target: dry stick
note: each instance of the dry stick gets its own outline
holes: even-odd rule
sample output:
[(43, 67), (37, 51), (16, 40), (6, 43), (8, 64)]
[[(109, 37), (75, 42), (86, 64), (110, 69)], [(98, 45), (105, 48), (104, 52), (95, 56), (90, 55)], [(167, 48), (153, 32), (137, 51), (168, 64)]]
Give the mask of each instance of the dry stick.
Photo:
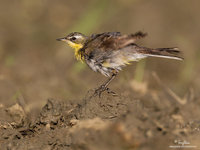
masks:
[(160, 86), (162, 86), (172, 98), (173, 98), (179, 103), (183, 105), (187, 103), (187, 99), (185, 95), (184, 98), (180, 98), (176, 93), (171, 90), (171, 89), (164, 85), (158, 76), (154, 71), (152, 74), (153, 76)]

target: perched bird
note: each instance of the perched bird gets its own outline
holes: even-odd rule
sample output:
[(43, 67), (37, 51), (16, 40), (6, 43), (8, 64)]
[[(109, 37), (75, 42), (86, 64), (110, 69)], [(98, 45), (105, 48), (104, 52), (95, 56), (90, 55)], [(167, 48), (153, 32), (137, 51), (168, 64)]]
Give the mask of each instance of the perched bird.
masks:
[(56, 40), (66, 42), (71, 47), (75, 50), (75, 55), (76, 59), (86, 63), (94, 72), (99, 72), (109, 78), (108, 80), (97, 89), (96, 88), (95, 94), (101, 94), (104, 90), (111, 91), (107, 87), (109, 84), (115, 77), (120, 70), (125, 66), (129, 64), (133, 61), (137, 61), (150, 56), (157, 57), (167, 58), (171, 59), (182, 60), (183, 58), (177, 55), (180, 53), (179, 49), (175, 47), (171, 48), (148, 48), (136, 45), (135, 42), (139, 39), (143, 38), (148, 34), (140, 32), (133, 34), (123, 35), (119, 32), (108, 32), (97, 34), (92, 34), (91, 36), (87, 36), (81, 33), (77, 32), (70, 33), (70, 34), (63, 38), (59, 38)]

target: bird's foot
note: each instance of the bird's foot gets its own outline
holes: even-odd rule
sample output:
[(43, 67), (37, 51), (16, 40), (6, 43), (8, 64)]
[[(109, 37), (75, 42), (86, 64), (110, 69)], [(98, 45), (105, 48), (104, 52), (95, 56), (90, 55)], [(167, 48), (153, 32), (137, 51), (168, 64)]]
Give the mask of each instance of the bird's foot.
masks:
[(107, 88), (103, 85), (102, 84), (99, 88), (95, 89), (94, 96), (93, 94), (94, 97), (98, 95), (100, 99), (102, 92), (104, 92), (106, 89)]
[(114, 96), (118, 95), (116, 93), (112, 91), (108, 88), (103, 85), (100, 86), (100, 87), (96, 89), (93, 96), (94, 96), (94, 97), (98, 95), (100, 99), (102, 93), (105, 91), (107, 91), (108, 94), (112, 94)]

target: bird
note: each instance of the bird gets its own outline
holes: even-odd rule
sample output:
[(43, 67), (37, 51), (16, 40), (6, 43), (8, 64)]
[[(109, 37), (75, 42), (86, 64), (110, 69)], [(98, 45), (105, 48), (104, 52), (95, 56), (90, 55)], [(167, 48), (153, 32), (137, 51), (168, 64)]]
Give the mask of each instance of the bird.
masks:
[(147, 34), (140, 31), (133, 34), (122, 34), (119, 32), (105, 32), (97, 34), (91, 34), (89, 37), (79, 32), (73, 32), (61, 38), (56, 39), (56, 40), (65, 42), (74, 49), (76, 59), (87, 64), (93, 71), (100, 73), (108, 78), (104, 83), (95, 90), (94, 95), (98, 95), (100, 96), (102, 92), (107, 90), (108, 93), (117, 94), (110, 90), (108, 86), (122, 68), (134, 61), (138, 61), (147, 57), (158, 57), (179, 60), (183, 60), (183, 58), (179, 55), (180, 51), (177, 47), (165, 48), (149, 48), (137, 45), (135, 42), (138, 40), (143, 38), (147, 36)]

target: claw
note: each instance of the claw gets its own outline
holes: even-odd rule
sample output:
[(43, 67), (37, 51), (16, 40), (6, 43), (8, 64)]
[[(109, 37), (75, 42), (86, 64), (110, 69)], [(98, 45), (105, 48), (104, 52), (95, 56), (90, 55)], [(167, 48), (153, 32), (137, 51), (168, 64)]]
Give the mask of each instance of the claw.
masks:
[(106, 88), (108, 94), (112, 94), (112, 96), (117, 96), (117, 94), (113, 91), (108, 88)]

